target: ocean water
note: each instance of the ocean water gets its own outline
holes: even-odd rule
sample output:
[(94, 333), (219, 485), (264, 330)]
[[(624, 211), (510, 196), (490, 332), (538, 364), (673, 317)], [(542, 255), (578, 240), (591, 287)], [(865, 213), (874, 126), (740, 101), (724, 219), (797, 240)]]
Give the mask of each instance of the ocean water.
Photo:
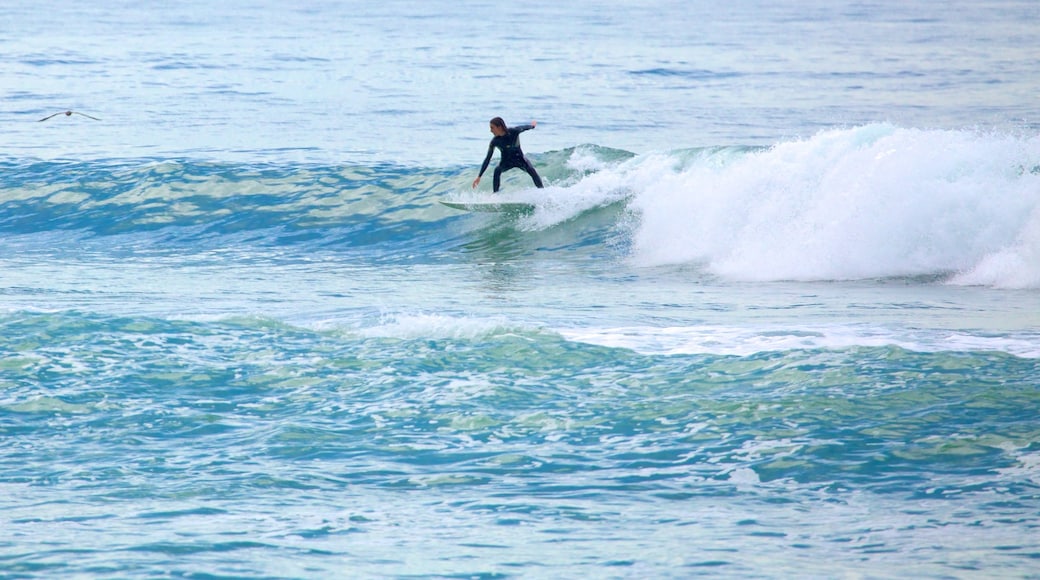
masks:
[[(0, 151), (0, 578), (772, 578), (1040, 578), (1040, 123), (1036, 111), (1040, 6), (1031, 0), (924, 2), (523, 2), (447, 1), (142, 3), (15, 0), (0, 7), (3, 147)], [(523, 172), (508, 172), (501, 193), (469, 188), (488, 145), (487, 119), (498, 114), (512, 124), (539, 121), (521, 140), (548, 187), (535, 190)], [(445, 207), (439, 200), (528, 201), (535, 210), (516, 214), (469, 213)]]

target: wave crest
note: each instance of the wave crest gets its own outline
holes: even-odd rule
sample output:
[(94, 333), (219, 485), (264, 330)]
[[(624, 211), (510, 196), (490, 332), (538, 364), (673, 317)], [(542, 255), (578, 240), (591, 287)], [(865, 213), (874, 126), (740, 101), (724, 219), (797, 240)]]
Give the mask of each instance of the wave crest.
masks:
[(645, 160), (628, 178), (639, 182), (629, 208), (639, 216), (632, 235), (631, 260), (638, 265), (697, 264), (712, 275), (741, 280), (835, 280), (954, 275), (954, 282), (1036, 286), (1040, 275), (1040, 176), (1035, 168), (1040, 161), (1040, 139), (980, 134), (968, 131), (926, 131), (879, 124), (852, 129), (827, 131), (805, 140), (786, 142), (764, 150), (701, 150), (685, 163), (673, 156)]

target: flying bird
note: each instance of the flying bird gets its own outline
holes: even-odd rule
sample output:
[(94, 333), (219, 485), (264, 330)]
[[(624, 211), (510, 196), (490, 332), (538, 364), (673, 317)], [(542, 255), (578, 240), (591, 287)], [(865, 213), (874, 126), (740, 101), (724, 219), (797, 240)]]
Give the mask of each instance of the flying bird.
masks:
[(43, 118), (38, 121), (39, 122), (45, 121), (54, 117), (60, 115), (70, 116), (74, 114), (80, 115), (91, 119), (100, 121), (100, 119), (87, 114), (81, 113), (77, 111), (68, 110), (66, 111), (60, 112), (47, 116)]

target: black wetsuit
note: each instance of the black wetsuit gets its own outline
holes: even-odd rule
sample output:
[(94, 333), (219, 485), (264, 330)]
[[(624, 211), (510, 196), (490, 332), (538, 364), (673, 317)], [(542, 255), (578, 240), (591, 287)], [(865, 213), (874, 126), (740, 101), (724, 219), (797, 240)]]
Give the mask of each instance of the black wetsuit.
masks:
[(500, 150), (500, 162), (494, 171), (493, 188), (494, 193), (499, 191), (502, 172), (513, 168), (520, 168), (525, 170), (531, 177), (538, 189), (543, 187), (541, 179), (534, 167), (522, 152), (519, 141), (519, 133), (535, 128), (531, 125), (522, 125), (509, 128), (504, 136), (496, 136), (491, 140), (486, 157), (481, 167), (479, 176), (483, 175), (489, 164), (496, 147)]

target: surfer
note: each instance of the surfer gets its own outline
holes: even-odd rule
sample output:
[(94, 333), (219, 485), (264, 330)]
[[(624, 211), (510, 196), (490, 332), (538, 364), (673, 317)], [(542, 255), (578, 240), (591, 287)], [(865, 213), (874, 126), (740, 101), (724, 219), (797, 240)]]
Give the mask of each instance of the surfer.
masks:
[(522, 152), (519, 141), (519, 133), (536, 128), (537, 122), (533, 120), (530, 125), (522, 125), (511, 128), (507, 127), (503, 119), (498, 116), (490, 120), (490, 131), (494, 136), (489, 145), (487, 154), (484, 160), (477, 178), (473, 182), (472, 187), (476, 188), (488, 166), (496, 147), (500, 150), (500, 161), (493, 174), (493, 191), (498, 192), (500, 188), (501, 174), (508, 169), (517, 168), (524, 169), (531, 177), (536, 187), (543, 188), (541, 179), (534, 167)]

